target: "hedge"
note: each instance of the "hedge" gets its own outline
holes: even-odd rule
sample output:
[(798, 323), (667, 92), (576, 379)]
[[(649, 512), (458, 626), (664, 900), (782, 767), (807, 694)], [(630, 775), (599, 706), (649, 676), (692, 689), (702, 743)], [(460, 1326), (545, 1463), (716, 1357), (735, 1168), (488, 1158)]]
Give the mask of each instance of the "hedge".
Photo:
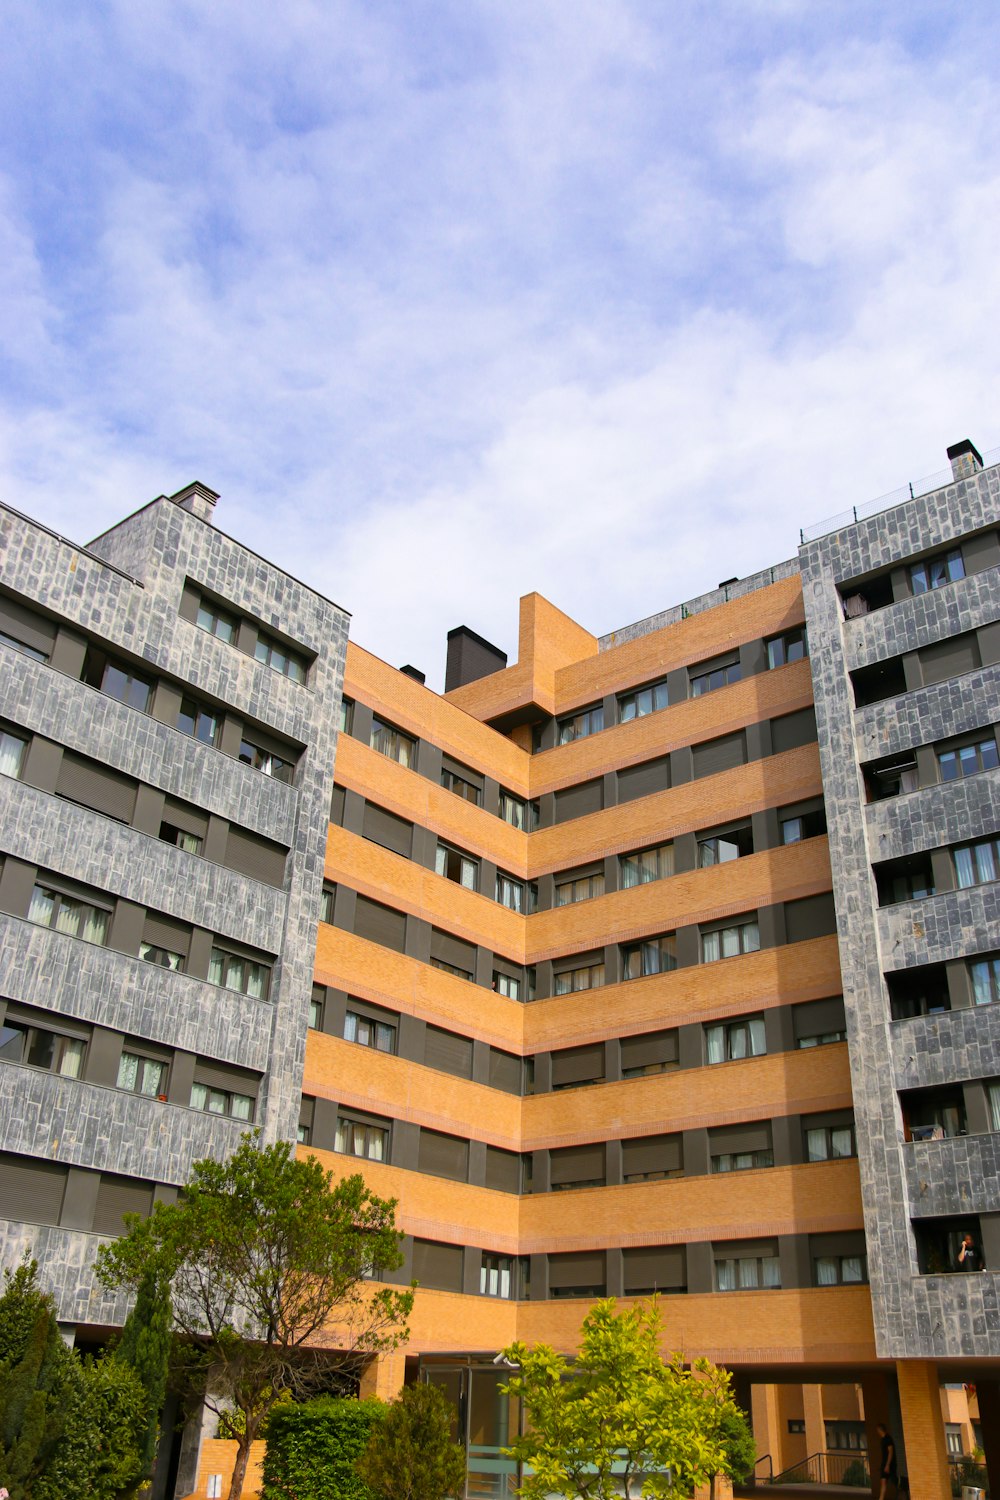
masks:
[(359, 1400), (324, 1396), (299, 1404), (278, 1405), (268, 1419), (261, 1500), (371, 1500), (371, 1493), (355, 1471), (354, 1462), (366, 1446), (373, 1425), (381, 1421), (386, 1407), (379, 1399)]

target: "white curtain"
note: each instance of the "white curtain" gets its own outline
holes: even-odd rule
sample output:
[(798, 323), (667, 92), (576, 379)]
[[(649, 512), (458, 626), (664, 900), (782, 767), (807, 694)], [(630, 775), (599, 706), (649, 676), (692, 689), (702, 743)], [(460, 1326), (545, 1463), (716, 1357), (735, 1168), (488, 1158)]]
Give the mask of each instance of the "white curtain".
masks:
[(19, 778), (24, 746), (24, 741), (0, 730), (0, 774), (15, 779)]
[(712, 1026), (707, 1029), (706, 1034), (707, 1055), (709, 1064), (725, 1061), (725, 1035), (723, 1026)]
[(994, 1131), (1000, 1131), (1000, 1085), (996, 1084), (992, 1084), (988, 1086), (988, 1093), (991, 1116), (991, 1126)]
[(54, 896), (48, 891), (41, 887), (36, 885), (33, 890), (29, 907), (28, 918), (31, 922), (47, 927), (51, 925), (54, 904)]
[(833, 1285), (837, 1284), (837, 1263), (833, 1257), (819, 1257), (816, 1262), (817, 1284), (821, 1286)]
[(967, 888), (976, 883), (973, 861), (972, 847), (965, 847), (955, 850), (956, 871), (959, 888)]
[(117, 1087), (131, 1092), (135, 1089), (140, 1060), (138, 1055), (127, 1052), (122, 1052), (120, 1059), (117, 1078)]
[(762, 1283), (765, 1288), (781, 1288), (779, 1259), (775, 1256), (763, 1257), (762, 1265), (763, 1277)]
[(720, 1292), (735, 1290), (737, 1288), (736, 1261), (716, 1261), (717, 1284)]
[(750, 1019), (749, 1026), (750, 1040), (751, 1046), (751, 1056), (763, 1056), (766, 1052), (765, 1024), (762, 1018)]

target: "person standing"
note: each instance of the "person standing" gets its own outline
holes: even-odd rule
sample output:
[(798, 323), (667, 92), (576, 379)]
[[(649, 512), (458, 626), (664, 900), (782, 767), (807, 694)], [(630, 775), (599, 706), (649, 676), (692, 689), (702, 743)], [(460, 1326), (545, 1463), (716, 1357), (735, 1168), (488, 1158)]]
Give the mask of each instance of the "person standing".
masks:
[(957, 1267), (960, 1271), (969, 1272), (977, 1272), (984, 1269), (984, 1263), (982, 1254), (975, 1242), (971, 1233), (965, 1233), (957, 1257)]
[(898, 1472), (896, 1446), (886, 1426), (880, 1423), (877, 1427), (881, 1447), (879, 1500), (887, 1500), (890, 1484), (893, 1488), (893, 1495), (897, 1494)]

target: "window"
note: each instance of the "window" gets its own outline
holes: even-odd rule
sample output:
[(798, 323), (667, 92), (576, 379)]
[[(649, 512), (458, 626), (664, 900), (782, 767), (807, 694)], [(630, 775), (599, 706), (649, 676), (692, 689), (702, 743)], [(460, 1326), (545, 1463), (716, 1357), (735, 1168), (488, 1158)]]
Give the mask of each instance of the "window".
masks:
[(0, 628), (0, 643), (16, 650), (32, 659), (43, 663), (48, 661), (50, 653), (26, 643)]
[(326, 990), (324, 986), (313, 984), (309, 1007), (309, 1028), (318, 1030), (322, 1029), (326, 1000)]
[(200, 628), (229, 644), (235, 644), (237, 632), (237, 622), (235, 617), (223, 610), (207, 599), (203, 597), (198, 606), (195, 623)]
[(996, 741), (992, 736), (987, 739), (967, 744), (959, 747), (938, 752), (937, 757), (941, 782), (965, 778), (986, 770), (997, 768), (1000, 763)]
[(119, 1063), (116, 1085), (119, 1089), (153, 1098), (165, 1097), (168, 1067), (165, 1061), (127, 1050), (123, 1050)]
[(956, 874), (959, 888), (967, 888), (975, 885), (993, 882), (1000, 878), (998, 871), (998, 860), (1000, 860), (1000, 840), (994, 838), (959, 847), (954, 852)]
[(769, 670), (806, 658), (808, 654), (807, 636), (805, 626), (771, 639), (767, 642)]
[(759, 1150), (740, 1152), (726, 1152), (711, 1156), (711, 1172), (718, 1173), (771, 1167), (774, 1165), (773, 1150)]
[(812, 1127), (805, 1130), (806, 1155), (807, 1162), (817, 1162), (856, 1157), (856, 1150), (853, 1125)]
[(876, 882), (880, 906), (886, 906), (910, 900), (923, 900), (935, 894), (935, 882), (929, 857), (925, 854), (904, 857), (875, 867)]
[(219, 717), (186, 695), (182, 700), (176, 727), (182, 732), (212, 747), (216, 744), (219, 728)]
[(839, 1451), (863, 1452), (867, 1450), (867, 1439), (865, 1423), (859, 1421), (839, 1420), (827, 1420), (824, 1425), (827, 1450)]
[(750, 823), (716, 834), (707, 835), (698, 839), (698, 863), (700, 867), (710, 867), (753, 854), (753, 837)]
[(438, 842), (435, 859), (435, 870), (437, 874), (457, 883), (470, 891), (478, 890), (479, 861), (444, 843)]
[(618, 701), (619, 721), (625, 723), (668, 707), (668, 687), (666, 679), (657, 682), (619, 697)]
[(723, 1292), (750, 1289), (776, 1289), (781, 1287), (779, 1257), (775, 1254), (741, 1256), (715, 1260), (716, 1283), (718, 1291)]
[(605, 966), (603, 962), (598, 962), (555, 973), (553, 977), (554, 992), (556, 996), (604, 986), (605, 979)]
[(805, 1418), (797, 1419), (788, 1419), (787, 1430), (789, 1434), (805, 1434)]
[(756, 951), (760, 948), (759, 927), (755, 920), (738, 925), (723, 928), (701, 934), (702, 961), (706, 963)]
[(152, 698), (154, 684), (152, 679), (126, 663), (109, 657), (104, 651), (91, 647), (87, 649), (82, 676), (82, 680), (109, 696), (131, 707), (143, 712), (147, 712)]
[(374, 717), (371, 730), (370, 747), (407, 768), (414, 767), (416, 753), (416, 741), (396, 728)]
[(648, 939), (640, 943), (623, 945), (622, 952), (624, 976), (626, 980), (668, 972), (676, 968), (676, 935), (671, 933)]
[(9, 1016), (0, 1026), (0, 1058), (75, 1079), (81, 1077), (86, 1047), (84, 1039), (64, 1035), (47, 1027), (37, 1026), (15, 1016)]
[(320, 914), (320, 921), (329, 924), (333, 924), (337, 885), (324, 881), (321, 897)]
[(945, 1427), (946, 1450), (949, 1456), (963, 1456), (964, 1452), (961, 1424), (947, 1423)]
[(827, 831), (825, 807), (780, 820), (781, 839), (783, 846), (814, 837), (824, 835)]
[(972, 982), (975, 1004), (979, 1005), (993, 1003), (1000, 998), (1000, 957), (993, 957), (974, 961), (968, 965)]
[(564, 745), (598, 732), (604, 729), (604, 708), (601, 704), (558, 721), (557, 740), (558, 745)]
[(537, 801), (526, 801), (502, 789), (499, 798), (499, 816), (513, 827), (527, 831), (532, 831), (537, 827), (539, 819), (539, 805)]
[(200, 1082), (195, 1082), (192, 1086), (190, 1101), (191, 1108), (244, 1121), (253, 1121), (255, 1101), (252, 1096), (219, 1088)]
[(841, 1029), (798, 1038), (796, 1045), (798, 1049), (806, 1049), (819, 1046), (846, 1041), (846, 1029)]
[(826, 1255), (815, 1257), (813, 1264), (815, 1285), (820, 1286), (859, 1284), (867, 1282), (867, 1257), (863, 1254), (852, 1254), (848, 1255)]
[(707, 1062), (711, 1064), (766, 1055), (765, 1023), (762, 1015), (733, 1022), (705, 1027)]
[(383, 1022), (357, 1012), (349, 1010), (345, 1014), (344, 1039), (380, 1051), (391, 1054), (395, 1052), (396, 1044), (396, 1027), (387, 1022)]
[(0, 774), (15, 779), (20, 778), (25, 753), (27, 745), (27, 740), (4, 729), (0, 729)]
[(518, 913), (531, 913), (537, 909), (537, 885), (519, 880), (499, 870), (496, 877), (496, 898), (497, 902)]
[(663, 845), (620, 856), (621, 887), (627, 889), (653, 882), (674, 875), (674, 848), (672, 842)]
[[(494, 968), (492, 978), (492, 987), (495, 992), (518, 1002), (522, 997), (522, 979), (518, 976), (514, 976)], [(529, 986), (529, 998), (533, 998), (533, 987)]]
[(168, 821), (162, 821), (160, 827), (159, 838), (164, 841), (180, 849), (196, 855), (201, 853), (203, 841), (202, 837), (194, 833), (183, 830)]
[(289, 784), (293, 781), (295, 766), (291, 759), (283, 757), (272, 751), (263, 748), (244, 738), (241, 742), (239, 760), (273, 779)]
[(146, 941), (141, 941), (139, 949), (139, 957), (144, 961), (149, 962), (172, 971), (179, 972), (184, 968), (184, 954)]
[(521, 1268), (519, 1260), (513, 1257), (483, 1252), (480, 1271), (480, 1294), (507, 1299), (516, 1298), (519, 1294), (518, 1282), (523, 1278), (519, 1275)]
[(482, 788), (448, 767), (443, 767), (441, 774), (441, 786), (476, 806), (480, 806), (482, 802)]
[(268, 965), (218, 947), (212, 947), (208, 978), (209, 983), (265, 1001), (268, 997), (270, 970)]
[(110, 924), (110, 910), (101, 908), (89, 900), (75, 897), (41, 884), (36, 884), (33, 889), (28, 914), (29, 921), (57, 932), (76, 937), (97, 945), (105, 945)]
[(950, 582), (959, 580), (965, 577), (963, 558), (960, 549), (954, 549), (935, 558), (926, 559), (911, 566), (909, 571), (912, 594), (916, 595), (940, 588)]
[(917, 791), (919, 787), (919, 780), (917, 764), (912, 751), (902, 755), (893, 756), (868, 765), (864, 767), (864, 777), (868, 800), (874, 802), (885, 800)]
[(340, 1153), (375, 1161), (384, 1161), (388, 1160), (389, 1128), (384, 1125), (366, 1122), (340, 1115), (337, 1120), (334, 1150)]
[(605, 879), (603, 871), (561, 882), (555, 885), (555, 903), (557, 907), (575, 903), (604, 895), (605, 891)]
[(348, 698), (344, 697), (341, 702), (340, 723), (340, 732), (350, 734), (353, 723), (354, 702)]
[(738, 658), (695, 674), (690, 677), (690, 693), (693, 698), (741, 680), (741, 668)]
[(267, 666), (297, 683), (305, 685), (308, 669), (305, 658), (301, 654), (259, 632), (254, 652), (255, 660)]

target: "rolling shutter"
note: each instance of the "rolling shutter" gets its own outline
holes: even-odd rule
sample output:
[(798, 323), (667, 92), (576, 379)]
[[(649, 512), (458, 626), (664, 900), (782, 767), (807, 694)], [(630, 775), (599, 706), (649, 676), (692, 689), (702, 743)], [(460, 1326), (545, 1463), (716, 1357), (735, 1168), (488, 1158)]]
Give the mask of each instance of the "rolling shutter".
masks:
[(167, 797), (164, 802), (163, 821), (180, 830), (204, 839), (208, 829), (208, 815), (198, 810)]
[(709, 1145), (709, 1154), (713, 1156), (731, 1153), (747, 1153), (757, 1151), (768, 1151), (772, 1149), (772, 1133), (770, 1120), (759, 1121), (711, 1128), (708, 1133)]
[(188, 954), (192, 929), (184, 924), (153, 913), (147, 913), (143, 922), (142, 939), (149, 944), (186, 955)]
[(556, 824), (603, 810), (603, 780), (598, 779), (556, 791), (554, 798), (554, 820)]
[(463, 1247), (418, 1239), (413, 1240), (413, 1277), (419, 1284), (427, 1287), (461, 1292), (463, 1284)]
[(923, 648), (919, 653), (923, 685), (930, 685), (978, 668), (981, 664), (978, 641), (974, 632), (968, 632)]
[(687, 1285), (686, 1250), (684, 1246), (629, 1247), (623, 1250), (623, 1285), (626, 1294), (652, 1293), (657, 1290), (679, 1290)]
[(335, 784), (333, 788), (331, 799), (330, 822), (338, 826), (343, 826), (345, 810), (345, 787)]
[(605, 1073), (605, 1050), (603, 1042), (583, 1047), (566, 1049), (552, 1053), (552, 1083), (554, 1088), (603, 1080)]
[(485, 1183), (486, 1188), (517, 1194), (520, 1190), (520, 1159), (519, 1154), (487, 1145), (486, 1150)]
[(41, 652), (47, 656), (51, 654), (56, 634), (55, 626), (43, 617), (19, 604), (9, 597), (0, 596), (0, 632), (23, 644)]
[(794, 1035), (796, 1040), (808, 1038), (827, 1033), (843, 1031), (847, 1028), (843, 996), (838, 996), (827, 999), (796, 1005), (792, 1009)]
[(256, 1097), (260, 1081), (260, 1075), (251, 1071), (225, 1064), (197, 1061), (194, 1072), (194, 1081), (205, 1084), (214, 1088), (246, 1094)]
[(227, 867), (237, 872), (277, 887), (282, 887), (285, 879), (286, 850), (280, 846), (256, 835), (231, 826), (228, 832), (225, 861)]
[(575, 1183), (596, 1181), (602, 1183), (606, 1180), (605, 1147), (603, 1142), (599, 1142), (550, 1151), (550, 1181), (553, 1186), (570, 1186)]
[(442, 754), (442, 770), (450, 775), (458, 778), (477, 788), (481, 799), (484, 789), (484, 778), (482, 774), (464, 765), (446, 754)]
[(138, 785), (127, 777), (67, 750), (63, 753), (56, 785), (57, 795), (123, 822), (130, 823), (134, 813)]
[(621, 1065), (623, 1071), (658, 1064), (678, 1062), (678, 1036), (676, 1028), (667, 1030), (622, 1038), (620, 1043), (621, 1053)]
[(633, 1138), (622, 1141), (622, 1169), (624, 1178), (662, 1172), (676, 1172), (683, 1168), (682, 1136), (678, 1133)]
[(409, 858), (411, 853), (413, 824), (375, 804), (365, 803), (362, 832), (364, 838), (403, 856)]
[(97, 1196), (93, 1226), (94, 1233), (119, 1236), (124, 1230), (123, 1217), (124, 1213), (137, 1213), (147, 1218), (152, 1210), (153, 1184), (126, 1177), (102, 1174)]
[(359, 894), (356, 899), (356, 910), (354, 926), (354, 935), (402, 953), (405, 947), (406, 917), (404, 913), (377, 903)]
[(59, 1221), (68, 1169), (61, 1164), (39, 1161), (6, 1153), (0, 1153), (0, 1202), (4, 1218), (14, 1221), (57, 1225)]
[(832, 893), (825, 893), (795, 901), (785, 903), (784, 910), (786, 929), (786, 942), (791, 943), (833, 934), (837, 932), (834, 898)]
[(520, 1095), (521, 1089), (522, 1059), (518, 1056), (492, 1047), (489, 1056), (489, 1086), (516, 1095)]
[(549, 1255), (549, 1288), (604, 1287), (606, 1282), (605, 1261), (605, 1251), (585, 1251)]
[(661, 791), (669, 789), (669, 756), (664, 756), (619, 770), (617, 780), (618, 802), (623, 803)]
[(694, 779), (698, 779), (743, 765), (746, 761), (745, 733), (741, 731), (726, 736), (693, 746)]
[(433, 928), (431, 938), (431, 957), (474, 975), (476, 968), (476, 949), (474, 945), (440, 929)]
[(810, 707), (771, 721), (772, 750), (775, 754), (790, 750), (817, 740), (817, 729), (814, 709)]
[(425, 1031), (425, 1050), (424, 1061), (427, 1066), (465, 1078), (472, 1078), (473, 1045), (472, 1039), (428, 1024)]
[(418, 1157), (418, 1171), (463, 1182), (468, 1179), (468, 1140), (425, 1129), (420, 1130)]

